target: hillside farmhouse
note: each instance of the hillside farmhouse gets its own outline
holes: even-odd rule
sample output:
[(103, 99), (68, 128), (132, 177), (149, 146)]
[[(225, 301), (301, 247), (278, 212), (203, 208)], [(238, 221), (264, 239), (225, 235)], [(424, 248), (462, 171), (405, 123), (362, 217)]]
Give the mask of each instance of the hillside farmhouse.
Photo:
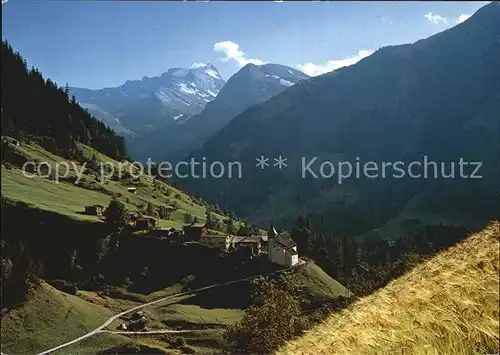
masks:
[(210, 247), (217, 248), (223, 251), (227, 252), (244, 248), (248, 248), (252, 256), (253, 255), (257, 255), (261, 253), (262, 249), (262, 240), (260, 236), (232, 236), (210, 235), (206, 234), (200, 238), (200, 242), (205, 245)]
[(232, 238), (231, 243), (232, 248), (235, 250), (242, 248), (248, 248), (250, 251), (251, 255), (257, 255), (261, 253), (262, 247), (262, 240), (260, 236), (248, 236), (246, 237), (242, 236), (236, 236)]
[(85, 206), (85, 214), (90, 215), (102, 216), (103, 213), (105, 208), (103, 205), (87, 205), (89, 206)]
[(140, 217), (135, 213), (131, 213), (129, 217), (127, 223), (128, 227), (132, 228), (136, 230), (150, 230), (156, 228), (156, 219), (152, 217), (146, 217), (148, 216)]
[(219, 249), (226, 252), (230, 250), (231, 246), (231, 239), (233, 239), (229, 236), (213, 235), (207, 235), (209, 234), (201, 236), (200, 241), (203, 244), (210, 247)]
[(158, 237), (166, 237), (177, 238), (180, 236), (181, 232), (172, 227), (173, 228), (159, 228), (155, 229), (153, 235), (157, 236)]
[(267, 235), (268, 239), (267, 247), (268, 253), (268, 259), (273, 263), (285, 266), (292, 267), (298, 263), (298, 256), (297, 247), (296, 243), (292, 240), (288, 233), (278, 233), (274, 227), (274, 223), (272, 221)]

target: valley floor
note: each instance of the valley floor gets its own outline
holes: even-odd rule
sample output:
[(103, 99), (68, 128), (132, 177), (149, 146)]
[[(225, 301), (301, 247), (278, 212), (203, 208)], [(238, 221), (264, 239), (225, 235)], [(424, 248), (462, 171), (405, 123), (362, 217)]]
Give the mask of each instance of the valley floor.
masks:
[[(193, 350), (197, 353), (212, 353), (225, 347), (225, 343), (222, 337), (225, 328), (243, 317), (245, 310), (233, 308), (205, 308), (196, 304), (196, 300), (190, 298), (209, 290), (249, 281), (253, 276), (182, 292), (182, 285), (174, 285), (164, 290), (160, 290), (148, 295), (135, 294), (124, 290), (113, 298), (97, 292), (79, 290), (76, 296), (59, 291), (46, 283), (42, 283), (22, 306), (12, 310), (2, 317), (2, 354), (17, 354), (21, 353), (34, 354), (78, 354), (101, 353), (117, 347), (122, 351), (127, 347), (139, 348), (148, 353), (184, 352)], [(307, 294), (316, 299), (330, 299), (350, 293), (344, 287), (324, 273), (319, 267), (313, 264), (308, 264), (297, 267), (297, 275), (304, 282)], [(128, 323), (139, 310), (148, 318), (148, 327), (140, 331), (129, 330), (120, 332), (119, 327), (121, 323)], [(179, 337), (183, 338), (186, 345), (179, 347), (174, 344)], [(289, 269), (279, 269), (268, 274), (285, 272)]]

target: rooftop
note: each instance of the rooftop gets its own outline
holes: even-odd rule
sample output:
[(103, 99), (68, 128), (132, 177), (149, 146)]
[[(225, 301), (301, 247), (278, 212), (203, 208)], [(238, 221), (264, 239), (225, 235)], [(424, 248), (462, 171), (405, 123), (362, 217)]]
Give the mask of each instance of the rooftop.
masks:
[(278, 235), (277, 239), (276, 237), (276, 242), (287, 247), (291, 248), (296, 247), (296, 244), (287, 232)]
[(195, 223), (191, 224), (184, 226), (184, 228), (202, 228), (206, 226), (206, 224), (202, 223)]
[(262, 241), (261, 237), (259, 236), (234, 236), (232, 240), (236, 243), (257, 243)]

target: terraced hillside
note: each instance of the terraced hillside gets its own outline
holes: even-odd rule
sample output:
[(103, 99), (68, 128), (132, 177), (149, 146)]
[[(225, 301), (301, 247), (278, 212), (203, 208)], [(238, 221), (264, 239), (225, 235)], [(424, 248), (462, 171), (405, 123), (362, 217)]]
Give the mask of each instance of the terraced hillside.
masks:
[(342, 312), (333, 315), (323, 323), (308, 332), (302, 337), (287, 344), (277, 353), (282, 355), (303, 354), (485, 354), (499, 353), (499, 254), (500, 222), (491, 222), (483, 231), (471, 235), (463, 242), (439, 254), (373, 294), (361, 299)]
[[(9, 307), (2, 316), (2, 351), (8, 354), (41, 352), (80, 337), (101, 325), (114, 314), (176, 293), (242, 278), (244, 282), (169, 300), (143, 309), (147, 317), (147, 329), (160, 334), (136, 334), (98, 333), (56, 352), (80, 354), (108, 352), (141, 351), (149, 353), (187, 352), (210, 353), (227, 348), (223, 335), (225, 327), (243, 318), (253, 275), (282, 270), (268, 261), (265, 254), (244, 263), (234, 254), (224, 255), (196, 243), (179, 243), (169, 239), (135, 233), (116, 234), (101, 217), (83, 214), (86, 205), (99, 204), (106, 206), (113, 197), (122, 202), (127, 210), (145, 213), (146, 205), (161, 206), (177, 206), (170, 219), (159, 219), (160, 225), (181, 228), (187, 213), (203, 222), (208, 205), (188, 195), (175, 187), (146, 175), (136, 178), (126, 175), (109, 177), (100, 182), (100, 172), (90, 165), (108, 162), (116, 167), (119, 163), (83, 144), (78, 144), (78, 159), (69, 161), (49, 152), (34, 142), (20, 141), (18, 145), (8, 145), (8, 159), (2, 160), (2, 214), (8, 221), (2, 228), (2, 250), (6, 246), (8, 253), (3, 255), (2, 265), (14, 265), (13, 274), (19, 280), (23, 279), (18, 266), (27, 260), (41, 262), (43, 283), (28, 292), (26, 300)], [(312, 263), (300, 267), (295, 276), (305, 284), (305, 296), (312, 301), (322, 302), (351, 294), (346, 288), (326, 274), (316, 265)], [(26, 177), (21, 168), (25, 161), (46, 162), (51, 166), (52, 172), (41, 170), (41, 176)], [(74, 166), (65, 178), (55, 181), (54, 166), (62, 161)], [(114, 321), (106, 330), (115, 333), (120, 324), (133, 322), (129, 315)], [(179, 347), (178, 335), (165, 333), (173, 329), (188, 330)], [(66, 289), (59, 285), (78, 285), (74, 294), (65, 293)], [(4, 289), (2, 301), (15, 297)], [(225, 216), (213, 212), (216, 219), (223, 220)], [(136, 187), (136, 193), (129, 193), (127, 187)], [(14, 285), (12, 279), (7, 275), (8, 285)], [(124, 162), (124, 172), (132, 165)], [(77, 182), (78, 174), (85, 167)], [(29, 256), (22, 253), (28, 249)]]
[[(82, 155), (78, 161), (69, 161), (59, 156), (52, 154), (35, 143), (29, 143), (19, 142), (18, 146), (9, 147), (18, 158), (28, 161), (45, 162), (51, 165), (52, 175), (47, 178), (34, 173), (35, 177), (26, 177), (21, 170), (21, 165), (2, 164), (2, 193), (5, 198), (15, 201), (20, 201), (41, 209), (65, 215), (78, 220), (99, 221), (99, 217), (82, 214), (86, 205), (97, 204), (107, 205), (113, 196), (121, 201), (129, 211), (143, 211), (150, 202), (154, 207), (175, 205), (176, 209), (172, 213), (170, 219), (159, 220), (160, 226), (180, 228), (187, 213), (200, 222), (205, 221), (206, 206), (201, 205), (199, 201), (192, 198), (180, 190), (176, 188), (145, 174), (137, 178), (130, 177), (129, 170), (135, 174), (139, 172), (138, 167), (131, 166), (128, 162), (122, 163), (123, 178), (114, 177), (105, 179), (104, 183), (100, 182), (101, 177), (99, 168), (94, 170), (90, 168), (90, 164), (86, 164), (82, 180), (77, 184), (73, 183), (77, 177), (76, 171), (82, 171), (83, 164), (95, 157), (96, 165), (107, 163), (117, 167), (121, 163), (96, 151), (87, 145), (76, 144)], [(70, 167), (68, 175), (57, 183), (54, 179), (55, 163), (67, 162)], [(128, 192), (127, 187), (137, 187), (136, 194)], [(59, 173), (64, 176), (65, 170), (62, 166)], [(215, 214), (218, 219), (222, 220), (224, 216)], [(49, 173), (42, 170), (42, 175)]]

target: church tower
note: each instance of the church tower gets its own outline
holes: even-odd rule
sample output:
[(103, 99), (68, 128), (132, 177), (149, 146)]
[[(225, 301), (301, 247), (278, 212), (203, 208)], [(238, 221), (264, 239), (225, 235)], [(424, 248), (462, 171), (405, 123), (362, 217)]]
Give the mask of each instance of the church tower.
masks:
[(267, 240), (268, 252), (268, 258), (271, 259), (271, 253), (274, 246), (274, 241), (278, 234), (274, 226), (274, 221), (272, 218), (271, 221), (267, 234), (268, 242)]

